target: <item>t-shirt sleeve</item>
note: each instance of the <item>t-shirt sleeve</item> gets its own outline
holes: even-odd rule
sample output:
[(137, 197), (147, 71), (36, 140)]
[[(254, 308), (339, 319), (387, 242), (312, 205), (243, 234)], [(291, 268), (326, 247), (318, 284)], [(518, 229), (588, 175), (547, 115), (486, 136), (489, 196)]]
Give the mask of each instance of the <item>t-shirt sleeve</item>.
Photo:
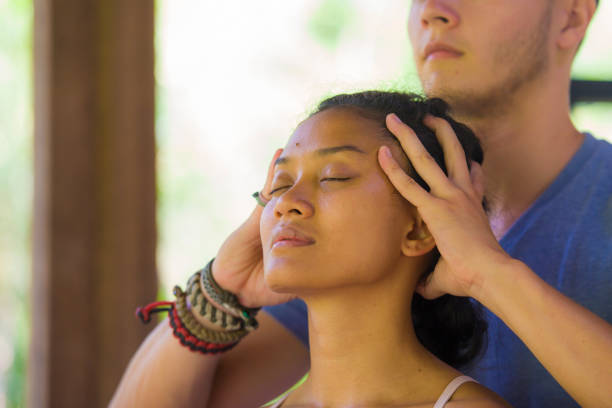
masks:
[(272, 306), (267, 306), (263, 307), (263, 311), (264, 311), (273, 317), (281, 324), (292, 333), (307, 347), (309, 346), (308, 337), (307, 309), (305, 303), (300, 299), (295, 299), (283, 304)]

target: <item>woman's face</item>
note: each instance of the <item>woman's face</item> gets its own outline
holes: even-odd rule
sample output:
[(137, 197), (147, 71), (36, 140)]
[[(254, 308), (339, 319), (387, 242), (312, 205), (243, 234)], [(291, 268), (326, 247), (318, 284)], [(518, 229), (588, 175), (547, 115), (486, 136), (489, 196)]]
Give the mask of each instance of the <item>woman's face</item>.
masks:
[(372, 283), (383, 276), (397, 264), (402, 254), (400, 245), (407, 232), (414, 214), (414, 209), (393, 187), (377, 162), (377, 150), (383, 144), (388, 145), (398, 161), (402, 155), (398, 145), (382, 137), (383, 129), (373, 121), (366, 119), (347, 109), (332, 108), (311, 117), (299, 125), (276, 164), (271, 190), (271, 200), (264, 209), (260, 223), (266, 282), (274, 291), (300, 294), (320, 290)]

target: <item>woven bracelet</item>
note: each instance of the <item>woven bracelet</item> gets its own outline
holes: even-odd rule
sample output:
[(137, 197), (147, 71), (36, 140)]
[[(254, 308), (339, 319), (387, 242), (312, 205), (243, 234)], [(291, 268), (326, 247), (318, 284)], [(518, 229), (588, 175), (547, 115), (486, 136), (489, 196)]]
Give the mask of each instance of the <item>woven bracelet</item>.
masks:
[(136, 314), (145, 324), (150, 322), (152, 314), (162, 312), (168, 312), (169, 318), (169, 324), (173, 331), (173, 335), (178, 339), (181, 344), (187, 347), (192, 351), (204, 354), (213, 354), (228, 351), (236, 345), (238, 341), (227, 343), (214, 343), (205, 341), (200, 339), (193, 333), (189, 329), (184, 326), (177, 312), (176, 302), (155, 302), (150, 304), (143, 308), (137, 308)]
[[(257, 328), (258, 324), (254, 317), (261, 308), (246, 308), (240, 305), (237, 296), (221, 288), (214, 279), (211, 268), (214, 258), (203, 269), (192, 275), (188, 281), (185, 293), (178, 285), (174, 287), (175, 302), (154, 302), (143, 308), (138, 308), (136, 314), (145, 324), (151, 320), (151, 314), (162, 312), (169, 312), (169, 323), (172, 328), (174, 336), (179, 339), (180, 343), (190, 349), (204, 354), (217, 353), (229, 350), (251, 331)], [(211, 324), (212, 328), (202, 325), (194, 316), (193, 311), (199, 314)], [(216, 307), (213, 302), (224, 308)]]
[(206, 296), (210, 297), (215, 302), (240, 317), (244, 322), (246, 330), (250, 331), (255, 330), (258, 326), (255, 316), (260, 309), (261, 308), (246, 308), (240, 304), (236, 295), (228, 291), (221, 288), (214, 279), (212, 273), (212, 265), (214, 257), (205, 267), (201, 272), (201, 289), (206, 292)]
[(226, 331), (243, 329), (245, 325), (243, 320), (215, 307), (202, 292), (200, 282), (200, 270), (190, 277), (188, 281), (186, 290), (187, 300), (192, 312), (196, 312), (205, 319), (216, 329), (222, 331)]
[(181, 344), (187, 347), (192, 351), (197, 351), (203, 354), (214, 354), (230, 350), (232, 348), (238, 343), (238, 341), (227, 344), (210, 343), (199, 339), (182, 326), (181, 321), (178, 316), (175, 308), (172, 308), (169, 321), (170, 325), (173, 330), (173, 335), (178, 338)]
[(174, 286), (174, 292), (176, 299), (176, 311), (182, 323), (190, 332), (201, 340), (214, 343), (228, 343), (238, 341), (249, 333), (244, 329), (229, 331), (216, 331), (203, 326), (195, 318), (191, 312), (187, 309), (186, 296), (179, 286)]

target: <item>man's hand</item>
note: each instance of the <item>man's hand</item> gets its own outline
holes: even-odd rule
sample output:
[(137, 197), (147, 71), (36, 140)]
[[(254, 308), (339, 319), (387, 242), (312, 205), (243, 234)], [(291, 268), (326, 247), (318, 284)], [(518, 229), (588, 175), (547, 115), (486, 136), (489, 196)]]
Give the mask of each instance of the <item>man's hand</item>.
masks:
[(441, 258), (430, 278), (417, 289), (424, 297), (432, 298), (448, 293), (455, 295), (474, 297), (505, 322), (560, 384), (582, 407), (608, 406), (610, 401), (609, 385), (612, 381), (612, 326), (604, 320), (560, 293), (537, 276), (528, 266), (506, 254), (495, 239), (481, 204), (483, 187), (480, 167), (473, 164), (471, 176), (467, 166), (464, 153), (450, 125), (442, 119), (428, 117), (424, 123), (434, 131), (444, 150), (448, 178), (426, 151), (412, 130), (390, 114), (387, 118), (387, 127), (397, 137), (415, 169), (431, 188), (430, 193), (423, 189), (399, 167), (394, 159), (385, 155), (385, 146), (379, 150), (379, 163), (397, 190), (417, 208), (435, 239)]
[(396, 136), (414, 168), (431, 189), (429, 193), (417, 183), (403, 170), (392, 156), (389, 147), (383, 146), (379, 151), (379, 163), (395, 187), (406, 199), (416, 207), (434, 238), (441, 257), (433, 273), (417, 287), (417, 292), (429, 299), (448, 293), (458, 296), (476, 296), (488, 273), (495, 270), (495, 265), (510, 259), (498, 243), (491, 229), (482, 205), (484, 186), (481, 167), (473, 161), (470, 172), (467, 165), (464, 152), (451, 126), (443, 119), (431, 116), (426, 117), (424, 123), (434, 131), (443, 149), (448, 176), (442, 170), (424, 147), (412, 129), (399, 120), (395, 114), (387, 115), (387, 127)]
[[(248, 307), (255, 307), (285, 303), (294, 297), (285, 294), (281, 295), (271, 291), (265, 283), (264, 279), (262, 246), (259, 226), (263, 207), (257, 205), (246, 221), (225, 240), (218, 253), (212, 266), (213, 277), (221, 287), (237, 295), (241, 304)], [(275, 162), (283, 150), (278, 148), (269, 166), (268, 173), (264, 187), (261, 191), (262, 198), (265, 202), (269, 191), (273, 176)]]

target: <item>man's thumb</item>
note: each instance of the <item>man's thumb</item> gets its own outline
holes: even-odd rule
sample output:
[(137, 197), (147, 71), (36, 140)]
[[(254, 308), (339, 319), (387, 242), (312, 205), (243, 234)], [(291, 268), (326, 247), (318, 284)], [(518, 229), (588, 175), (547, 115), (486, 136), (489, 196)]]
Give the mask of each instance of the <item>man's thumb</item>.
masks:
[(415, 290), (418, 293), (426, 299), (435, 299), (447, 293), (441, 288), (440, 283), (438, 278), (441, 274), (440, 268), (442, 269), (441, 263), (444, 261), (441, 259), (436, 266), (433, 272), (424, 279), (419, 282)]

